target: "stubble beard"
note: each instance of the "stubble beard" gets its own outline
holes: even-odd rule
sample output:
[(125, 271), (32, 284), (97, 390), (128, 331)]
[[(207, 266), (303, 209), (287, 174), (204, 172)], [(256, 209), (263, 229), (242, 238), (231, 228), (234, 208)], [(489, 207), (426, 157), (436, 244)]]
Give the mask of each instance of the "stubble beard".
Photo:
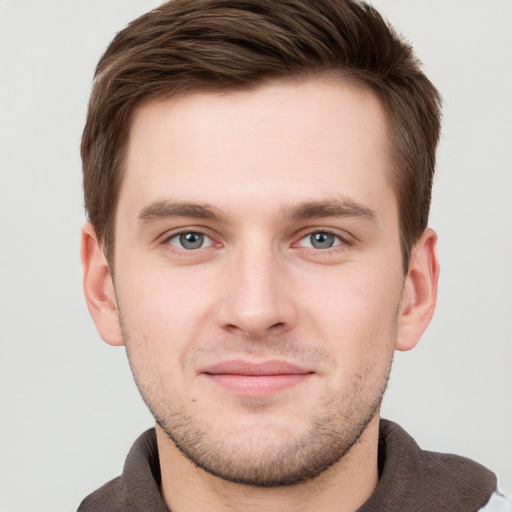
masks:
[[(207, 430), (199, 426), (196, 420), (183, 414), (161, 416), (145, 401), (159, 426), (182, 454), (197, 467), (217, 477), (230, 482), (262, 488), (271, 488), (295, 485), (315, 478), (343, 459), (358, 442), (370, 423), (378, 414), (385, 389), (385, 385), (377, 399), (366, 412), (365, 416), (357, 419), (347, 417), (340, 428), (339, 419), (327, 416), (319, 416), (311, 420), (309, 430), (299, 438), (288, 438), (279, 444), (262, 447), (250, 446), (250, 440), (225, 440), (213, 439)], [(332, 427), (337, 422), (339, 427)]]
[[(257, 487), (266, 488), (295, 485), (315, 478), (343, 459), (358, 442), (371, 422), (379, 413), (381, 403), (387, 386), (393, 358), (393, 348), (397, 328), (393, 325), (387, 363), (377, 370), (372, 363), (357, 376), (341, 397), (333, 391), (317, 409), (319, 413), (309, 418), (307, 430), (295, 436), (287, 436), (276, 443), (260, 441), (262, 436), (231, 438), (216, 435), (214, 430), (202, 420), (192, 415), (172, 396), (160, 397), (156, 385), (149, 382), (140, 370), (145, 364), (139, 366), (131, 348), (138, 340), (131, 340), (123, 326), (123, 332), (129, 363), (141, 396), (161, 429), (181, 453), (197, 467), (210, 474), (230, 482)], [(381, 372), (378, 385), (374, 387), (366, 385), (373, 371)]]

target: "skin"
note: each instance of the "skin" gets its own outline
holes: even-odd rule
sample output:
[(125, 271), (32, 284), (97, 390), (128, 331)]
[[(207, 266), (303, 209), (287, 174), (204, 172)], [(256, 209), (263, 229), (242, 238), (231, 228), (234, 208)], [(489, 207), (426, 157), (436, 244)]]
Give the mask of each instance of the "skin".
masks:
[(225, 93), (195, 93), (147, 104), (139, 110), (132, 126), (116, 219), (115, 285), (91, 225), (84, 226), (82, 241), (85, 292), (90, 312), (104, 341), (114, 345), (125, 344), (137, 385), (156, 419), (164, 499), (174, 512), (221, 510), (354, 510), (367, 500), (377, 484), (377, 444), (380, 401), (387, 382), (394, 350), (413, 349), (430, 320), (435, 306), (438, 272), (434, 232), (428, 229), (414, 247), (408, 273), (404, 276), (401, 259), (397, 203), (388, 172), (386, 118), (378, 99), (367, 90), (339, 81), (274, 82), (252, 91)]

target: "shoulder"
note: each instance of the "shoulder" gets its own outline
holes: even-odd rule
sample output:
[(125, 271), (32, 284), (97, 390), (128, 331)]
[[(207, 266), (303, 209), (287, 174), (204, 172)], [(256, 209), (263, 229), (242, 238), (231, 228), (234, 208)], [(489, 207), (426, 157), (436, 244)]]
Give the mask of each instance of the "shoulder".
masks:
[(77, 512), (96, 512), (100, 510), (112, 512), (121, 512), (122, 502), (122, 477), (117, 477), (104, 485), (89, 495), (82, 501), (77, 510)]
[(469, 459), (455, 455), (432, 452), (421, 449), (414, 440), (397, 424), (381, 419), (379, 442), (379, 468), (380, 478), (376, 489), (363, 511), (384, 510), (406, 510), (410, 512), (419, 512), (445, 510), (466, 512), (479, 510), (488, 503), (496, 490), (496, 476), (486, 468)]
[(153, 427), (141, 435), (132, 446), (125, 461), (122, 475), (110, 481), (86, 497), (80, 505), (77, 512), (133, 512), (137, 511), (168, 512), (167, 508), (160, 492), (160, 469), (155, 430)]

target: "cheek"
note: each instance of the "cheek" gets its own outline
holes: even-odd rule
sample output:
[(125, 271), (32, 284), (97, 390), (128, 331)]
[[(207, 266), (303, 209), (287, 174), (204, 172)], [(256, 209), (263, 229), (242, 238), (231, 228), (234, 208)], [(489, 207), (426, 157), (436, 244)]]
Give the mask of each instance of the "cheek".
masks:
[(305, 314), (314, 329), (323, 333), (324, 340), (331, 345), (333, 352), (341, 354), (340, 358), (350, 355), (356, 359), (369, 357), (369, 352), (389, 351), (389, 343), (394, 340), (398, 309), (401, 297), (401, 274), (387, 270), (367, 272), (354, 270), (350, 272), (339, 272), (337, 276), (332, 276), (328, 279), (318, 280), (309, 286), (308, 302), (304, 302)]
[(119, 276), (119, 285), (116, 290), (126, 344), (134, 356), (143, 361), (144, 366), (152, 367), (152, 371), (164, 374), (181, 371), (183, 358), (192, 342), (199, 337), (204, 310), (201, 306), (205, 301), (201, 291), (197, 289), (196, 284), (178, 277), (171, 278), (166, 270), (153, 268), (151, 272), (126, 272)]

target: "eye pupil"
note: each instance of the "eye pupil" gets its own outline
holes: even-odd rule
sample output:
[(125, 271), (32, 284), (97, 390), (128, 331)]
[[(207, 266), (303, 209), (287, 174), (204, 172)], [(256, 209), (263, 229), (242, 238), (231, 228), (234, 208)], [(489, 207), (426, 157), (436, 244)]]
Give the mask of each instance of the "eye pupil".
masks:
[(183, 248), (188, 249), (195, 249), (199, 248), (203, 245), (204, 241), (204, 235), (200, 233), (191, 232), (189, 233), (184, 233), (180, 235), (179, 240)]
[(333, 246), (335, 240), (333, 235), (329, 233), (321, 232), (311, 234), (310, 238), (311, 244), (313, 247), (318, 249), (329, 248)]

